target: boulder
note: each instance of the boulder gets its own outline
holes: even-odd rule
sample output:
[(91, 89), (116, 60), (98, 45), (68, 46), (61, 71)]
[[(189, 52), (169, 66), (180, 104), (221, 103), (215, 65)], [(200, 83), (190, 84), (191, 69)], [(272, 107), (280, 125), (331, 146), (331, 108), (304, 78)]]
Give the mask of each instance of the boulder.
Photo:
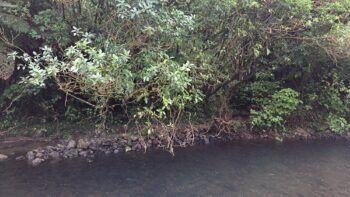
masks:
[(132, 149), (128, 146), (125, 147), (125, 152), (130, 152)]
[(0, 161), (4, 161), (8, 159), (8, 156), (3, 154), (0, 154)]
[(56, 151), (53, 151), (49, 153), (49, 155), (52, 159), (56, 160), (60, 158), (60, 154)]
[(64, 158), (73, 158), (78, 156), (78, 150), (76, 149), (72, 149), (65, 151), (63, 155)]
[(137, 141), (138, 139), (138, 137), (133, 135), (129, 137), (131, 138), (130, 139), (133, 141)]
[(206, 136), (204, 136), (203, 139), (205, 145), (211, 144), (210, 143), (210, 141), (208, 137)]
[(88, 149), (90, 144), (91, 143), (87, 140), (81, 139), (78, 140), (77, 148), (82, 149)]
[(79, 151), (79, 155), (82, 157), (87, 157), (88, 155), (88, 151), (81, 151), (80, 153)]
[(34, 160), (35, 156), (34, 152), (32, 151), (28, 151), (30, 152), (27, 152), (26, 156), (29, 161), (30, 161)]
[(76, 147), (76, 142), (74, 140), (70, 140), (67, 145), (67, 149), (72, 149)]
[(136, 144), (132, 147), (133, 152), (134, 151), (138, 151), (142, 149), (142, 148), (141, 144), (138, 143)]
[(30, 163), (34, 166), (37, 166), (46, 160), (39, 158), (37, 158), (35, 159)]
[(43, 153), (40, 152), (36, 154), (36, 157), (39, 158), (43, 158), (44, 154), (43, 156)]

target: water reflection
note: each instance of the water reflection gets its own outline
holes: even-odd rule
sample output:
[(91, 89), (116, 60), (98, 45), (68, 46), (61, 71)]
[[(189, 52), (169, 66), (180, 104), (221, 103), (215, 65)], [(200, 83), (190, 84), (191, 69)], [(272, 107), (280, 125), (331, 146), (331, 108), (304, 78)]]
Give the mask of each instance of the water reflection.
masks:
[(345, 142), (316, 142), (312, 143), (287, 143), (280, 145), (273, 144), (215, 145), (178, 150), (175, 157), (163, 152), (155, 152), (120, 155), (112, 157), (101, 157), (93, 163), (88, 163), (82, 160), (62, 161), (55, 164), (48, 163), (36, 168), (31, 167), (22, 162), (10, 162), (0, 163), (0, 196), (299, 196), (350, 196), (350, 144)]

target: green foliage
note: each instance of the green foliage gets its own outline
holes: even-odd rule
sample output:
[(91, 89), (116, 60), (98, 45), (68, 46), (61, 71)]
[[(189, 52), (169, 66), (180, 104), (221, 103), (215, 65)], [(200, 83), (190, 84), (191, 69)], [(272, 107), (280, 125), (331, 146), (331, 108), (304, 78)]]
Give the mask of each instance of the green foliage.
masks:
[(38, 14), (33, 17), (33, 21), (38, 27), (37, 29), (33, 29), (30, 33), (31, 36), (36, 39), (41, 39), (46, 40), (47, 44), (52, 45), (56, 44), (63, 48), (65, 46), (70, 42), (70, 38), (66, 35), (69, 35), (70, 30), (69, 26), (65, 22), (62, 16), (59, 15), (55, 10), (51, 9), (47, 9), (47, 10), (40, 11)]
[(0, 96), (0, 114), (9, 116), (12, 115), (16, 115), (14, 114), (20, 110), (18, 109), (23, 109), (20, 107), (27, 104), (30, 102), (30, 98), (36, 95), (40, 92), (40, 89), (34, 86), (22, 84), (13, 84), (4, 91)]
[(240, 102), (249, 105), (253, 104), (255, 105), (262, 106), (267, 103), (268, 103), (271, 98), (272, 95), (280, 89), (280, 87), (279, 82), (273, 81), (266, 81), (262, 80), (264, 81), (257, 81), (244, 85), (240, 89), (239, 93), (239, 98), (238, 98)]
[[(256, 127), (269, 128), (283, 127), (285, 121), (303, 101), (303, 109), (309, 113), (320, 114), (318, 121), (323, 122), (327, 119), (336, 119), (339, 123), (340, 118), (327, 118), (330, 113), (337, 117), (349, 117), (349, 107), (350, 40), (350, 3), (346, 0), (335, 1), (287, 0), (224, 0), (220, 1), (208, 0), (175, 1), (111, 0), (55, 1), (43, 1), (25, 1), (1, 10), (0, 19), (0, 41), (8, 47), (19, 52), (12, 55), (23, 63), (24, 71), (14, 73), (22, 76), (28, 89), (41, 87), (54, 95), (64, 94), (81, 102), (64, 110), (63, 114), (67, 119), (76, 120), (82, 117), (85, 109), (96, 111), (104, 124), (107, 117), (122, 112), (130, 119), (149, 124), (156, 121), (168, 125), (174, 126), (184, 111), (197, 110), (201, 101), (213, 101), (222, 106), (214, 107), (221, 112), (233, 111), (229, 106), (245, 106), (254, 105), (258, 107), (251, 110), (252, 122)], [(24, 53), (29, 38), (36, 40), (42, 47), (34, 52)], [(11, 102), (19, 94), (10, 94), (11, 88), (4, 93), (1, 105)], [(52, 112), (54, 96), (43, 96), (43, 102)], [(20, 40), (21, 47), (16, 47)], [(16, 105), (21, 103), (17, 98)], [(22, 24), (17, 29), (16, 24)], [(285, 87), (292, 87), (294, 91)]]
[(242, 127), (242, 123), (238, 121), (234, 120), (233, 120), (231, 124), (231, 126), (233, 130), (233, 131), (237, 131)]
[[(27, 84), (44, 87), (47, 80), (54, 80), (60, 90), (86, 104), (90, 105), (98, 110), (104, 125), (107, 117), (108, 111), (113, 107), (109, 104), (112, 99), (124, 105), (129, 102), (140, 102), (145, 105), (135, 117), (143, 118), (147, 116), (161, 120), (166, 119), (167, 113), (178, 113), (185, 108), (188, 103), (196, 103), (202, 101), (202, 93), (192, 85), (194, 65), (188, 62), (183, 64), (176, 62), (168, 55), (160, 51), (146, 51), (137, 58), (140, 68), (133, 67), (133, 63), (130, 59), (130, 52), (122, 48), (122, 46), (111, 49), (107, 47), (100, 49), (93, 46), (92, 34), (84, 34), (78, 29), (74, 29), (73, 34), (84, 37), (74, 45), (66, 49), (62, 60), (53, 55), (52, 49), (47, 47), (42, 48), (42, 53), (34, 53), (34, 57), (31, 57), (27, 54), (18, 57), (27, 63), (23, 66), (29, 69), (29, 76), (22, 81)], [(173, 116), (177, 114), (170, 114)]]
[(335, 115), (331, 113), (327, 118), (327, 123), (329, 127), (332, 132), (340, 134), (349, 130), (350, 126), (347, 121), (347, 120), (342, 117)]
[(285, 118), (292, 114), (293, 112), (297, 110), (298, 106), (302, 103), (299, 99), (299, 93), (292, 89), (288, 88), (287, 89), (283, 89), (272, 95), (271, 100), (267, 103), (263, 105), (261, 111), (257, 111), (252, 108), (251, 113), (252, 122), (253, 126), (261, 128), (284, 128)]

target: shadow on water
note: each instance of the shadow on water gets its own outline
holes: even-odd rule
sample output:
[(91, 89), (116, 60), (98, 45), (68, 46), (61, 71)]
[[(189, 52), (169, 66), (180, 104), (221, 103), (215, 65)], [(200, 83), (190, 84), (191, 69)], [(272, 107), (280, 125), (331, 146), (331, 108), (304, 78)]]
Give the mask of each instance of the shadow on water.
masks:
[(83, 160), (67, 160), (56, 163), (48, 163), (36, 168), (27, 165), (23, 162), (12, 161), (0, 163), (0, 196), (136, 196), (285, 196), (350, 196), (350, 142), (313, 142), (311, 143), (285, 143), (280, 145), (271, 143), (237, 144), (230, 144), (212, 145), (203, 147), (199, 146), (187, 149), (177, 150), (175, 158), (166, 152), (154, 151), (145, 154), (141, 153), (121, 154), (117, 156), (99, 157), (94, 163), (88, 163)]

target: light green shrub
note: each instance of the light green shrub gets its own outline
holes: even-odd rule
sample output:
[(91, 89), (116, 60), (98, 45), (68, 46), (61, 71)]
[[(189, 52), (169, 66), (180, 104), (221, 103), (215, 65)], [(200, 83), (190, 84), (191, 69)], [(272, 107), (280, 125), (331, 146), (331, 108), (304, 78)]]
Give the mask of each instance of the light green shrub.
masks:
[(261, 128), (284, 128), (285, 118), (292, 114), (302, 102), (299, 98), (299, 93), (292, 89), (288, 88), (283, 89), (272, 95), (272, 98), (266, 103), (262, 106), (262, 110), (258, 111), (252, 109), (251, 114), (252, 122), (253, 126)]

